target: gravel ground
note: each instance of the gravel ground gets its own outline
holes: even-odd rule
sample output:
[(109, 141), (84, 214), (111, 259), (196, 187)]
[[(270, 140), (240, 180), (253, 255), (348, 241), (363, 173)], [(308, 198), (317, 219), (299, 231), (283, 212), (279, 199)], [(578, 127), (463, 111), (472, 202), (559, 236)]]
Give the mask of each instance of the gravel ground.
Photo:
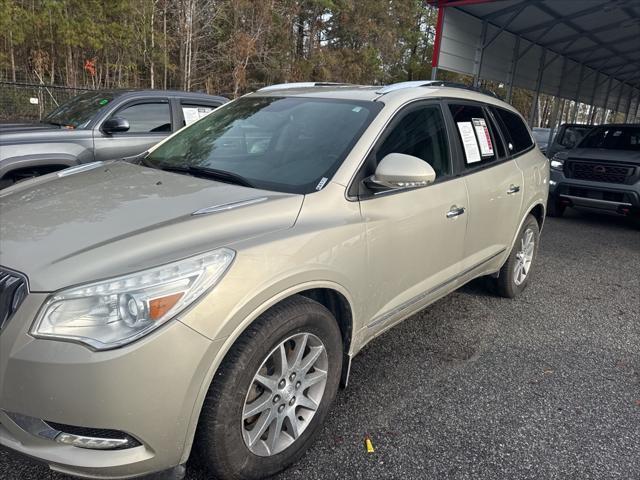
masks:
[[(640, 233), (618, 219), (571, 211), (564, 219), (547, 219), (533, 282), (518, 300), (506, 300), (489, 294), (484, 280), (478, 280), (442, 300), (375, 340), (354, 360), (349, 388), (340, 393), (320, 438), (303, 459), (277, 479), (449, 479), (640, 479)], [(42, 466), (11, 456), (0, 450), (0, 479), (66, 479)], [(204, 480), (207, 475), (190, 465), (187, 479)], [(376, 452), (366, 453), (364, 435), (370, 435)]]

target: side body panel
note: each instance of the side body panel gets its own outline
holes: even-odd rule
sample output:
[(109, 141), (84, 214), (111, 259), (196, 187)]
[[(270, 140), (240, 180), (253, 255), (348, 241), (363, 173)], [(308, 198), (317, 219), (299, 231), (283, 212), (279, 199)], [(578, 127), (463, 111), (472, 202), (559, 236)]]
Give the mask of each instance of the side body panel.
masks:
[(459, 177), (445, 182), (418, 189), (369, 199), (360, 202), (367, 235), (367, 309), (368, 327), (373, 328), (381, 327), (390, 322), (404, 311), (429, 301), (429, 294), (443, 287), (460, 273), (467, 223), (466, 214), (447, 218), (447, 213), (454, 207), (465, 207), (468, 203), (464, 180)]
[[(546, 213), (547, 202), (550, 176), (549, 161), (542, 153), (534, 149), (516, 158), (516, 162), (518, 166), (523, 173), (523, 184), (521, 218), (523, 220), (530, 211), (537, 205), (542, 205)], [(514, 241), (519, 229), (514, 234)]]
[(492, 259), (499, 258), (501, 254), (510, 249), (510, 243), (522, 217), (523, 189), (523, 173), (514, 160), (508, 160), (489, 168), (471, 173), (464, 177), (469, 196), (468, 225), (464, 264), (465, 269), (472, 268)]

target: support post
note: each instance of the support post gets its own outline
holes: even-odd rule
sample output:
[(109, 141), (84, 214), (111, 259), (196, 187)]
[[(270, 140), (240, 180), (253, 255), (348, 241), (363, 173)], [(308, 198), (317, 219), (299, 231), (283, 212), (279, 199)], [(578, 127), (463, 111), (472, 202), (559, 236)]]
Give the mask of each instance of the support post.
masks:
[(571, 119), (571, 123), (576, 123), (578, 112), (580, 93), (583, 81), (584, 71), (584, 64), (581, 64), (580, 69), (580, 75), (578, 84), (576, 94), (574, 98), (574, 102), (575, 104), (573, 114)]
[(627, 117), (625, 121), (625, 123), (633, 123), (637, 120), (638, 114), (640, 110), (640, 89), (636, 98), (636, 111), (635, 115), (632, 116), (631, 111), (631, 102), (629, 102), (629, 107)]
[[(552, 113), (550, 124), (550, 128), (548, 140), (548, 146), (550, 147), (553, 139), (556, 126), (558, 112), (560, 104), (561, 85), (557, 89), (557, 94), (554, 100), (554, 107)], [(566, 74), (567, 63), (567, 58), (563, 56), (561, 71), (562, 78), (564, 78)]]
[(443, 25), (446, 8), (441, 5), (438, 8), (438, 12), (435, 35), (434, 38), (434, 44), (432, 58), (432, 66), (431, 79), (436, 81), (437, 77), (437, 73), (439, 62), (439, 58), (442, 35)]
[[(629, 99), (624, 122), (626, 123), (630, 123), (631, 121), (631, 107), (633, 99), (634, 89), (632, 86), (631, 89), (629, 93)], [(637, 97), (635, 102), (640, 101), (640, 97), (638, 97), (638, 99)]]
[(591, 125), (594, 121), (594, 116), (596, 108), (594, 104), (595, 100), (595, 96), (599, 85), (598, 81), (599, 79), (600, 73), (596, 71), (596, 75), (594, 81), (594, 85), (591, 96), (590, 101), (590, 107), (588, 113), (587, 120), (587, 124)]
[(536, 84), (536, 88), (529, 117), (529, 124), (532, 128), (535, 118), (535, 115), (537, 111), (539, 95), (544, 71), (546, 54), (547, 50), (544, 48), (541, 56), (539, 65), (538, 76)]
[(554, 106), (550, 123), (550, 128), (548, 140), (548, 147), (550, 147), (553, 140), (556, 127), (556, 124), (558, 116), (559, 109), (561, 101), (559, 97), (555, 97)]
[(515, 40), (508, 80), (508, 87), (506, 99), (506, 103), (510, 103), (512, 98), (514, 80), (519, 58), (520, 37), (518, 35)]
[(616, 105), (613, 111), (614, 117), (614, 121), (615, 119), (615, 115), (617, 115), (619, 108), (622, 95), (624, 88), (624, 83), (620, 83), (620, 89), (616, 103)]
[(488, 23), (485, 19), (482, 23), (482, 30), (481, 34), (480, 43), (477, 47), (476, 50), (474, 62), (474, 68), (473, 83), (474, 87), (479, 88), (480, 76), (481, 69), (484, 53), (484, 45), (485, 45), (488, 26)]
[(608, 106), (608, 99), (609, 101), (611, 87), (612, 79), (611, 77), (608, 77), (607, 91), (603, 108), (602, 118), (600, 123), (606, 123), (607, 112)]

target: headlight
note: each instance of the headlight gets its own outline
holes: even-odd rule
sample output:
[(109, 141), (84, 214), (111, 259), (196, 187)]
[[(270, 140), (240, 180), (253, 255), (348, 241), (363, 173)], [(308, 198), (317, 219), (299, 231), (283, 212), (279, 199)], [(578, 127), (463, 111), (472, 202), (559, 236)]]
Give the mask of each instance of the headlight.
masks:
[(564, 158), (559, 157), (558, 153), (554, 155), (550, 163), (550, 168), (554, 170), (561, 171), (563, 170), (564, 164)]
[(223, 275), (233, 260), (235, 252), (229, 249), (223, 248), (151, 269), (107, 280), (59, 291), (48, 299), (37, 318), (31, 331), (32, 336), (38, 337), (78, 341), (99, 350), (114, 348), (127, 344), (151, 332), (181, 312), (215, 284)]

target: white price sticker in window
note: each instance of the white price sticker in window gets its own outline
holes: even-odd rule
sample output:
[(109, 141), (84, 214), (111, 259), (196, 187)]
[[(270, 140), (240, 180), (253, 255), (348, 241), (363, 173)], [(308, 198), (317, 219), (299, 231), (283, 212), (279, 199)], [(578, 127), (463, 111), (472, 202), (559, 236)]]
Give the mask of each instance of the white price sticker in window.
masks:
[(494, 151), (489, 131), (484, 118), (472, 118), (473, 125), (479, 142), (480, 150), (482, 157), (488, 157), (494, 155)]
[(213, 107), (191, 107), (183, 106), (182, 108), (185, 124), (188, 125), (194, 122), (207, 115), (213, 111)]
[(481, 161), (481, 157), (473, 126), (471, 122), (458, 122), (457, 124), (462, 141), (465, 153), (466, 161), (468, 164), (480, 162)]

